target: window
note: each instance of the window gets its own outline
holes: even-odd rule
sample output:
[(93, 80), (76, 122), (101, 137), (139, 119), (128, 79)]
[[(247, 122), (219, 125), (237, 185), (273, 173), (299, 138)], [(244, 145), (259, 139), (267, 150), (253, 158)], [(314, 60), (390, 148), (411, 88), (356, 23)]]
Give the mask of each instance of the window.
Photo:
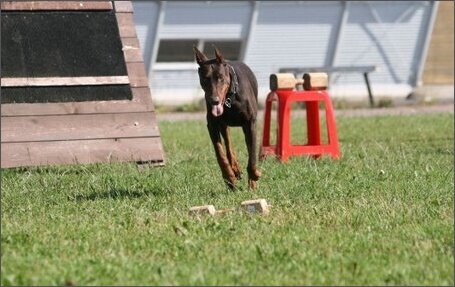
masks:
[(193, 45), (195, 45), (210, 58), (214, 57), (214, 50), (213, 46), (217, 47), (223, 54), (226, 60), (240, 60), (240, 54), (242, 41), (238, 40), (223, 40), (209, 41), (194, 39), (174, 40), (164, 39), (160, 41), (158, 51), (156, 62), (159, 63), (174, 62), (182, 62), (186, 63), (190, 62), (194, 62)]
[(214, 50), (213, 46), (217, 47), (222, 53), (225, 58), (225, 59), (234, 61), (240, 59), (241, 42), (236, 40), (232, 41), (205, 41), (203, 51), (209, 58), (210, 56), (208, 55), (214, 55)]
[(161, 40), (159, 44), (158, 54), (157, 57), (156, 62), (162, 63), (163, 62), (190, 62), (194, 61), (193, 46), (198, 44), (198, 40), (194, 39), (195, 40)]

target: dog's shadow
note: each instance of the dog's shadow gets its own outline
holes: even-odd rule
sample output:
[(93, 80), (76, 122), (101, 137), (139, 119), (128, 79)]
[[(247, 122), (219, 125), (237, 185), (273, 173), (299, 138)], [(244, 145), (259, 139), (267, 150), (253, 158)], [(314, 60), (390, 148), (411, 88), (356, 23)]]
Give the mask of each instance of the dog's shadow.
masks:
[(165, 191), (160, 189), (152, 190), (140, 191), (121, 189), (112, 189), (102, 192), (93, 192), (89, 194), (79, 194), (72, 196), (67, 197), (69, 200), (82, 201), (93, 201), (107, 199), (111, 199), (113, 200), (127, 198), (133, 198), (150, 197), (159, 196), (165, 193)]

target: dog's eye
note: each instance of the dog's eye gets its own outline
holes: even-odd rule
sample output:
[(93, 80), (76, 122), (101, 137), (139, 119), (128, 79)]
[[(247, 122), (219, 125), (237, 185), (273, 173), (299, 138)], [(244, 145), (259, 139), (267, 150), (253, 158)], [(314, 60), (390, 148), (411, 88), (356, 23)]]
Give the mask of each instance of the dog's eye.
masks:
[(217, 78), (218, 81), (222, 82), (224, 79), (223, 75), (218, 75)]

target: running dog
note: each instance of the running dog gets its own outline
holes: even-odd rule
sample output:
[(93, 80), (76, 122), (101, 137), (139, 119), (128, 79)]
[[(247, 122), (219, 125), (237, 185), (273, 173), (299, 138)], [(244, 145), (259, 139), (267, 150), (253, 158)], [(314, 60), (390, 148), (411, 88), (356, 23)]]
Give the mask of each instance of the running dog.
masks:
[[(201, 87), (205, 93), (207, 128), (215, 151), (216, 157), (224, 179), (230, 189), (235, 189), (237, 180), (241, 179), (242, 172), (232, 145), (229, 127), (241, 127), (244, 133), (248, 154), (248, 163), (247, 168), (249, 185), (249, 189), (255, 189), (261, 174), (257, 167), (257, 130), (256, 126), (258, 106), (258, 86), (256, 77), (247, 65), (239, 61), (227, 61), (219, 50), (215, 47), (215, 58), (210, 59), (194, 46), (193, 48), (196, 61), (199, 66), (198, 72)], [(221, 136), (224, 140), (226, 154), (223, 148)]]

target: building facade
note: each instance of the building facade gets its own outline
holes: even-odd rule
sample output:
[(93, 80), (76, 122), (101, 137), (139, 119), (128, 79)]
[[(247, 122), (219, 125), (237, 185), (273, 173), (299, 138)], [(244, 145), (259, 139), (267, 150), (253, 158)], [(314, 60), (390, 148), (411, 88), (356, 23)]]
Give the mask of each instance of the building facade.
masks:
[[(193, 44), (213, 58), (213, 44), (220, 49), (228, 60), (241, 60), (250, 66), (257, 76), (259, 85), (259, 99), (264, 100), (269, 90), (269, 76), (282, 68), (295, 67), (326, 67), (377, 66), (377, 71), (370, 73), (371, 90), (376, 97), (405, 97), (422, 84), (422, 74), (436, 14), (439, 2), (435, 1), (133, 1), (135, 25), (150, 83), (154, 103), (160, 105), (179, 105), (198, 101), (204, 97), (200, 87), (192, 49)], [(331, 97), (367, 98), (367, 90), (362, 73), (334, 73), (329, 76)]]

